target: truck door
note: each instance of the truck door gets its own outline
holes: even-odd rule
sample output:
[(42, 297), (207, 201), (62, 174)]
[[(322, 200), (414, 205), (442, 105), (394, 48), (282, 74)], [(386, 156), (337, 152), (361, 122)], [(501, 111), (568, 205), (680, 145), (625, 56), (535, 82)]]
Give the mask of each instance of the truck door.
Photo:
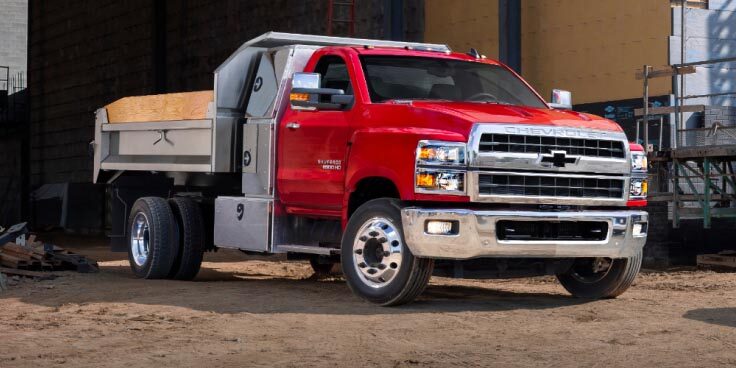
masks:
[[(278, 137), (278, 163), (277, 186), (281, 201), (288, 207), (298, 207), (304, 209), (317, 209), (327, 211), (336, 211), (338, 215), (342, 204), (344, 190), (349, 122), (354, 109), (350, 107), (340, 111), (309, 111), (288, 109), (279, 123), (280, 127)], [(317, 63), (314, 72), (321, 74), (321, 87), (343, 89), (346, 94), (353, 94), (353, 86), (345, 61), (341, 56), (325, 55)]]

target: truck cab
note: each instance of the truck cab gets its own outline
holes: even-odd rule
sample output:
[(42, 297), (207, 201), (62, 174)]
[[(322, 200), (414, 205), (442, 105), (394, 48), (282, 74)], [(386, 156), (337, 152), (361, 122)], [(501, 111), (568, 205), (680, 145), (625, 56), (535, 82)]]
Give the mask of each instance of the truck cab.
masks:
[[(618, 124), (593, 115), (551, 107), (511, 68), (475, 53), (455, 53), (445, 46), (269, 33), (245, 44), (215, 72), (214, 96), (207, 109), (206, 128), (179, 121), (181, 135), (194, 128), (208, 136), (209, 168), (202, 166), (197, 173), (181, 165), (195, 148), (175, 143), (164, 152), (150, 147), (138, 157), (121, 157), (115, 151), (132, 131), (164, 131), (161, 121), (120, 123), (112, 129), (105, 108), (98, 112), (95, 176), (119, 177), (130, 171), (141, 171), (143, 161), (172, 177), (169, 205), (159, 197), (142, 197), (130, 209), (124, 231), (132, 268), (140, 277), (171, 277), (173, 271), (201, 262), (201, 251), (220, 247), (309, 259), (316, 271), (323, 272), (339, 262), (348, 285), (359, 297), (384, 306), (410, 302), (421, 293), (432, 275), (479, 278), (555, 275), (574, 296), (589, 298), (616, 297), (630, 286), (641, 265), (642, 248), (646, 240), (648, 217), (640, 208), (646, 204), (646, 157), (641, 146), (630, 144)], [(184, 186), (190, 192), (194, 182), (210, 194), (177, 196)], [(153, 265), (156, 254), (175, 259)], [(172, 226), (154, 229), (155, 217)]]

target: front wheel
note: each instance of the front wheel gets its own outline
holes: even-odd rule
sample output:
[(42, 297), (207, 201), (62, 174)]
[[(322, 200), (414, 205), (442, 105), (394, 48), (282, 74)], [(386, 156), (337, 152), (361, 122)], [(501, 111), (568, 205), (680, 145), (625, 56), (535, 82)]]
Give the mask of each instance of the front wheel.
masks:
[(355, 211), (348, 223), (343, 236), (341, 250), (341, 258), (342, 270), (349, 286), (354, 293), (364, 299), (383, 306), (390, 306), (408, 303), (412, 301), (423, 292), (431, 276), (434, 265), (434, 260), (415, 258), (405, 243), (402, 227), (399, 201), (394, 199), (376, 199), (365, 203)]
[(565, 274), (556, 275), (563, 287), (575, 297), (591, 299), (614, 298), (626, 291), (632, 284), (641, 267), (642, 257), (641, 249), (636, 255), (630, 258), (614, 259), (602, 258), (584, 259), (576, 260), (572, 267)]

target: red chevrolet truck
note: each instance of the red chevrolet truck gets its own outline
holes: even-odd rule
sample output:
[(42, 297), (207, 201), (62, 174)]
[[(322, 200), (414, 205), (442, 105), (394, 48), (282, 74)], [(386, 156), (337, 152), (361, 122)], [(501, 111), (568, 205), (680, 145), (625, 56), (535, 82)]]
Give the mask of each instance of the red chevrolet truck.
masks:
[(94, 181), (109, 184), (111, 241), (128, 252), (132, 271), (141, 278), (194, 279), (205, 252), (227, 247), (257, 254), (285, 254), (290, 259), (307, 259), (317, 273), (327, 273), (338, 262), (350, 289), (361, 298), (385, 306), (409, 303), (422, 293), (432, 275), (465, 278), (499, 278), (554, 275), (572, 295), (584, 298), (610, 298), (625, 292), (639, 271), (647, 233), (646, 192), (646, 157), (640, 145), (630, 144), (620, 126), (603, 118), (570, 110), (570, 94), (556, 89), (550, 105), (510, 68), (475, 52), (456, 53), (444, 45), (273, 33), (246, 42), (214, 72), (213, 91), (122, 98), (96, 111)]

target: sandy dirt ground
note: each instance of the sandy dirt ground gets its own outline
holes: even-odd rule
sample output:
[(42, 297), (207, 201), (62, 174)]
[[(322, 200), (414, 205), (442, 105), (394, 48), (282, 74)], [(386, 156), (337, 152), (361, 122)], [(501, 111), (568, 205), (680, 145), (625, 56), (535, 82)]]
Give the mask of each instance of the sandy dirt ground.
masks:
[(553, 278), (492, 281), (472, 281), (435, 278), (417, 303), (399, 308), (379, 308), (356, 299), (339, 277), (325, 280), (311, 278), (311, 269), (305, 262), (267, 262), (226, 250), (207, 255), (203, 270), (194, 282), (137, 280), (132, 275), (123, 254), (109, 253), (99, 241), (75, 241), (71, 244), (57, 243), (101, 260), (100, 274), (63, 273), (54, 281), (22, 281), (0, 295), (0, 367), (234, 367), (267, 366), (290, 367), (312, 366), (367, 367), (515, 367), (681, 367), (736, 366), (736, 274), (702, 271), (644, 272), (630, 291), (615, 300), (585, 301), (569, 297)]

